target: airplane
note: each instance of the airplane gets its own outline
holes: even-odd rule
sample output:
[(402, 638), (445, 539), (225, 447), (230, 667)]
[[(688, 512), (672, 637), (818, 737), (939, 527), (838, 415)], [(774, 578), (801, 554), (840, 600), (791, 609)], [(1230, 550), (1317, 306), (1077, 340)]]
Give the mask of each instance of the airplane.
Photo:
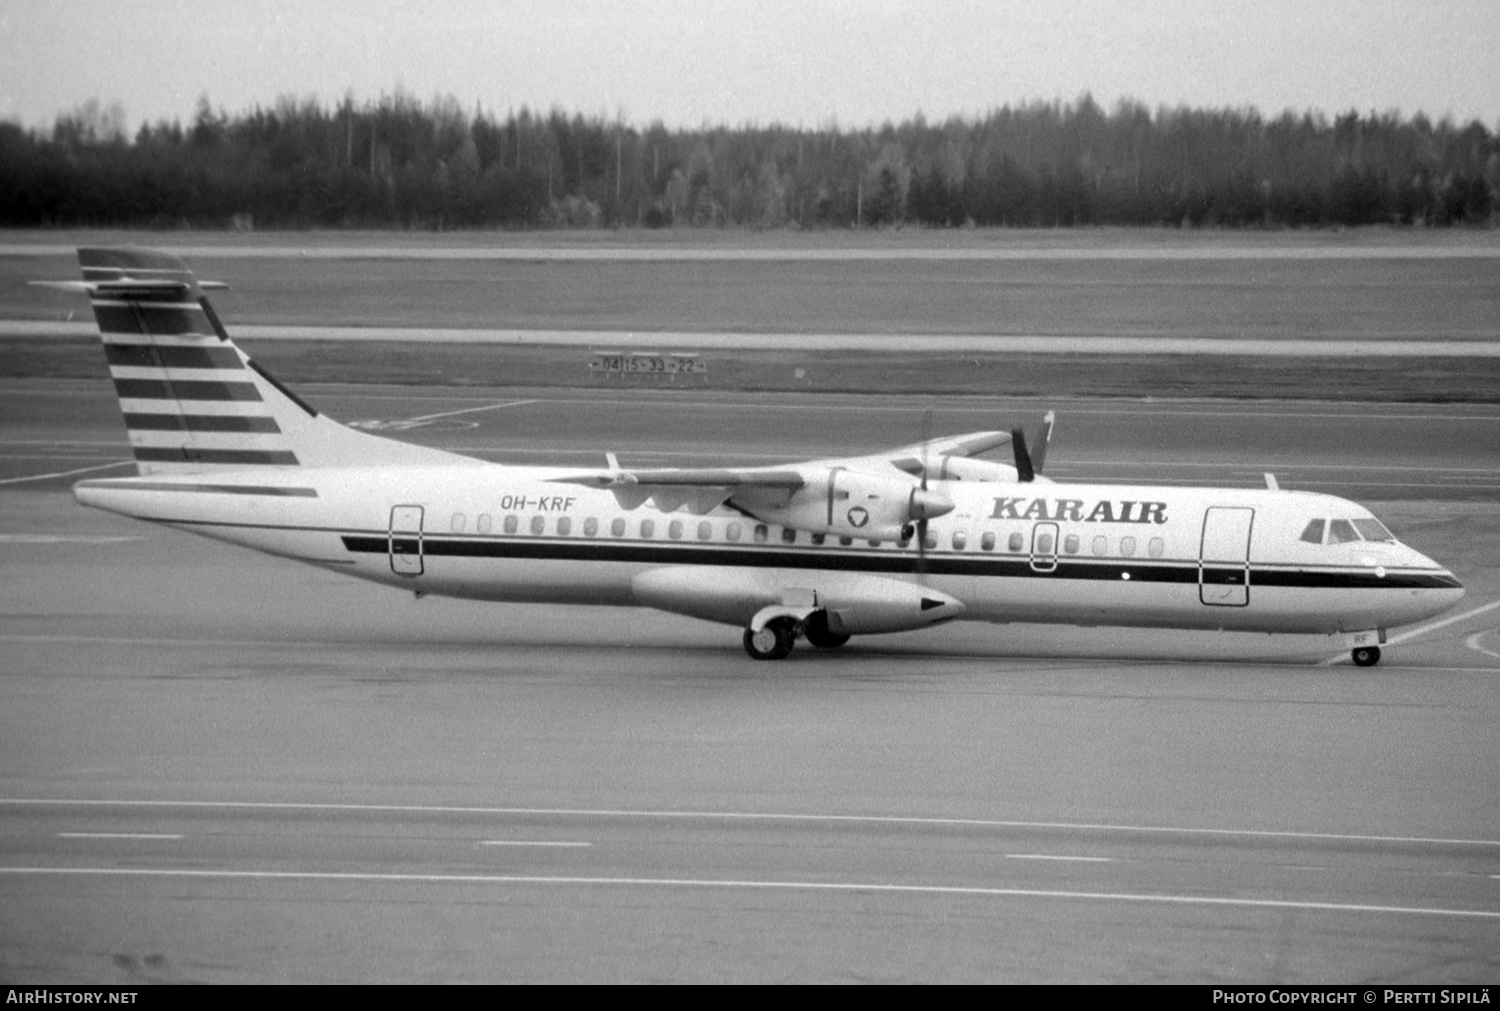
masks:
[[(355, 431), (316, 411), (233, 344), (204, 293), (226, 285), (197, 279), (180, 257), (150, 248), (79, 248), (83, 281), (33, 282), (86, 293), (91, 300), (137, 467), (136, 476), (79, 481), (72, 491), (80, 503), (411, 591), (490, 601), (645, 607), (740, 627), (745, 651), (756, 660), (782, 660), (800, 642), (834, 650), (858, 636), (914, 630), (959, 620), (1342, 635), (1356, 666), (1376, 665), (1387, 630), (1452, 608), (1465, 591), (1450, 571), (1397, 540), (1366, 508), (1331, 495), (1267, 488), (1237, 489), (1053, 482), (1041, 474), (1054, 419), (1050, 412), (1030, 445), (1022, 428), (931, 438), (884, 453), (766, 467), (630, 468), (609, 452), (604, 468), (507, 466)], [(980, 454), (1009, 445), (1013, 463), (981, 459)]]

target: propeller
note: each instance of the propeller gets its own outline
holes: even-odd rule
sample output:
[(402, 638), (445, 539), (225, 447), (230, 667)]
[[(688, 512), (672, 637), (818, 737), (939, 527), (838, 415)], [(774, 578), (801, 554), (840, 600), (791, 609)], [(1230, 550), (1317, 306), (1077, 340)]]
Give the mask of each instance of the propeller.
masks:
[(913, 512), (921, 504), (922, 510), (916, 523), (917, 551), (917, 560), (915, 572), (918, 576), (923, 576), (927, 573), (926, 558), (926, 544), (928, 524), (926, 502), (928, 497), (929, 463), (933, 411), (930, 407), (923, 410), (921, 425), (922, 433), (922, 468), (920, 484), (920, 499), (915, 492), (912, 499)]

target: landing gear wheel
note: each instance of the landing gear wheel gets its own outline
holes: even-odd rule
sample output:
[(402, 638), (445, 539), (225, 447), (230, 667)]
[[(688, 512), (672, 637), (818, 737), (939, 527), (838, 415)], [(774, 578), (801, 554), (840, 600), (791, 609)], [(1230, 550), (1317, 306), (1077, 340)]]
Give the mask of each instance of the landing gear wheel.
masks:
[(819, 649), (833, 649), (845, 645), (851, 638), (849, 634), (834, 633), (829, 630), (826, 612), (818, 612), (809, 618), (805, 625), (804, 632), (805, 637), (810, 644)]
[(769, 622), (759, 633), (747, 628), (744, 633), (743, 640), (744, 648), (751, 658), (758, 660), (777, 660), (785, 658), (792, 650), (795, 639), (795, 623), (789, 618), (779, 618)]
[(1372, 667), (1378, 663), (1381, 655), (1379, 647), (1359, 647), (1352, 650), (1351, 656), (1354, 664), (1361, 667)]

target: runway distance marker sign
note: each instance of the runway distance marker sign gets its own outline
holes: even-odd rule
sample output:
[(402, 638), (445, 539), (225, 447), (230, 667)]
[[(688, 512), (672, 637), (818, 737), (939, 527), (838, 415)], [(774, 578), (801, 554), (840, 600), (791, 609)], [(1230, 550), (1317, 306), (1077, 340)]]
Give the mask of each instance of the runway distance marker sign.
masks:
[(707, 363), (697, 353), (675, 353), (632, 352), (623, 354), (605, 353), (595, 353), (587, 365), (591, 371), (602, 372), (673, 374), (702, 374), (707, 372)]

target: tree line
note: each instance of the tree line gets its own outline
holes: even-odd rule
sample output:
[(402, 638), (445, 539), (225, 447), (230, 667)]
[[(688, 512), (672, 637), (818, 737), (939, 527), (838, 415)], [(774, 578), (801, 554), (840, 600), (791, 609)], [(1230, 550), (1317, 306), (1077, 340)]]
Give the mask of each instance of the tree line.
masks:
[(670, 129), (563, 112), (466, 110), (450, 96), (424, 103), (401, 93), (359, 104), (288, 100), (232, 116), (201, 98), (190, 123), (159, 121), (128, 136), (122, 109), (92, 101), (57, 118), (50, 132), (0, 122), (0, 225), (69, 226), (314, 228), (784, 227), (1141, 226), (1299, 227), (1380, 224), (1447, 226), (1490, 224), (1500, 193), (1500, 137), (1477, 120), (1462, 125), (1421, 115), (1285, 113), (1269, 119), (1253, 109), (1156, 109), (1126, 100), (1106, 112), (1090, 98), (1003, 106), (977, 117), (930, 122), (921, 116), (876, 128), (755, 126)]

